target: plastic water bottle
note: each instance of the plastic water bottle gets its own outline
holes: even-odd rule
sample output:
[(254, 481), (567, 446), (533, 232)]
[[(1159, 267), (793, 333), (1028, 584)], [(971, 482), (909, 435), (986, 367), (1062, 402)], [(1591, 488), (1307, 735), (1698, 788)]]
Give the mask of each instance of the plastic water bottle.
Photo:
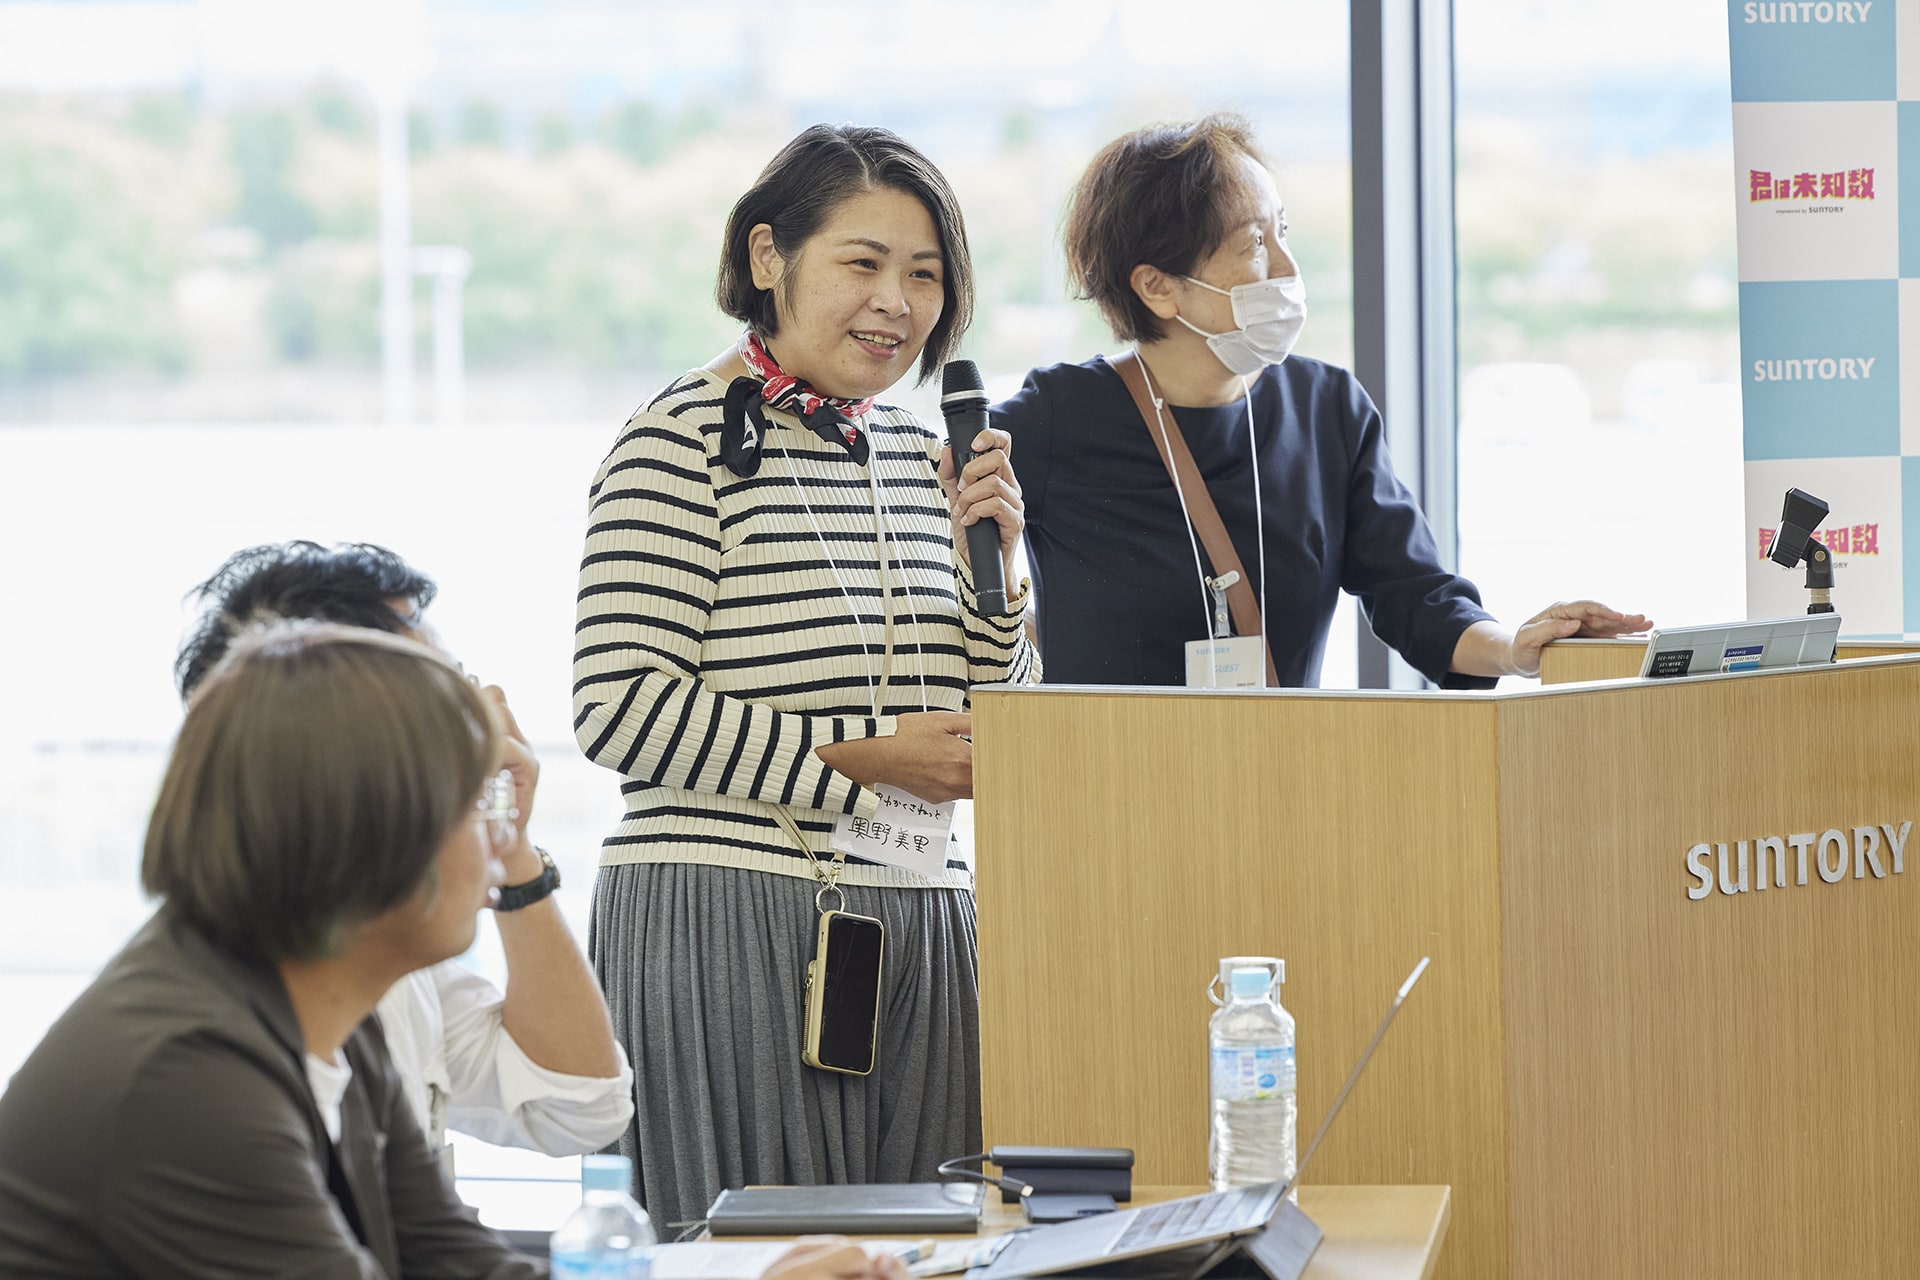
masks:
[(1275, 961), (1276, 968), (1241, 966), (1230, 969), (1227, 1002), (1213, 1015), (1210, 1025), (1210, 1079), (1211, 1089), (1210, 1178), (1213, 1191), (1292, 1178), (1295, 1169), (1296, 1079), (1294, 1019), (1278, 1003), (1277, 988), (1284, 979), (1284, 966)]
[(556, 1280), (647, 1280), (656, 1237), (647, 1214), (631, 1196), (631, 1164), (626, 1156), (589, 1154), (582, 1159), (582, 1203), (550, 1238), (551, 1275)]

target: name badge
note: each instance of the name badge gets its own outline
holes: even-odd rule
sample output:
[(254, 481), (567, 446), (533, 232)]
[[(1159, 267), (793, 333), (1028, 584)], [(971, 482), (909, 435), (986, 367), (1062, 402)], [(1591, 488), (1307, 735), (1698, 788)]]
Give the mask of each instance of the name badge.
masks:
[(1186, 687), (1226, 689), (1263, 687), (1265, 671), (1264, 654), (1260, 636), (1238, 636), (1186, 642)]
[(912, 870), (930, 878), (941, 878), (946, 873), (949, 841), (954, 818), (955, 802), (932, 804), (897, 788), (878, 784), (873, 787), (880, 804), (871, 820), (843, 815), (838, 819), (829, 845), (833, 850), (873, 861)]

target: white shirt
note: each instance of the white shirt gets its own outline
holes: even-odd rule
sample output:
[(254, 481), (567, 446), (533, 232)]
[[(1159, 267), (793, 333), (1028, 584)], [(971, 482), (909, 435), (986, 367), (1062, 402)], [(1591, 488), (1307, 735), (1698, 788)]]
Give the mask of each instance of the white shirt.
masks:
[(311, 1053), (305, 1054), (305, 1068), (309, 1085), (331, 1141), (338, 1144), (342, 1127), (341, 1105), (353, 1074), (343, 1052), (337, 1050), (338, 1064), (328, 1062)]
[(395, 984), (376, 1008), (404, 1089), (436, 1150), (443, 1145), (448, 1127), (498, 1145), (528, 1148), (559, 1157), (595, 1151), (619, 1138), (633, 1116), (632, 1071), (620, 1049), (621, 1073), (606, 1079), (562, 1074), (534, 1064), (503, 1026), (503, 993), (483, 978), (451, 960), (410, 974)]

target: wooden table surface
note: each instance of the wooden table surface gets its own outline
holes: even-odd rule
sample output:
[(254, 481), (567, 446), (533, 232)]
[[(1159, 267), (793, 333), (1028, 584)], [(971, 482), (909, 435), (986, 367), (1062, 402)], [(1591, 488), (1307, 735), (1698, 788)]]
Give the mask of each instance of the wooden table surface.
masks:
[[(1303, 1186), (1299, 1191), (1299, 1206), (1326, 1234), (1304, 1274), (1303, 1280), (1424, 1280), (1432, 1275), (1450, 1219), (1450, 1188), (1446, 1186)], [(988, 1188), (980, 1235), (996, 1235), (1026, 1225), (1018, 1204), (1001, 1204), (998, 1192)], [(1123, 1209), (1201, 1193), (1205, 1187), (1135, 1187), (1133, 1199)]]
[[(1326, 1236), (1304, 1273), (1304, 1280), (1429, 1280), (1452, 1215), (1449, 1186), (1306, 1186), (1299, 1190), (1299, 1205), (1321, 1228)], [(577, 1183), (502, 1179), (468, 1179), (461, 1182), (461, 1194), (477, 1207), (483, 1223), (505, 1232), (517, 1245), (543, 1256), (547, 1236), (579, 1202)], [(1027, 1225), (1018, 1204), (1001, 1204), (998, 1191), (988, 1187), (979, 1235), (992, 1237)], [(1137, 1186), (1127, 1208), (1200, 1193), (1206, 1188)]]

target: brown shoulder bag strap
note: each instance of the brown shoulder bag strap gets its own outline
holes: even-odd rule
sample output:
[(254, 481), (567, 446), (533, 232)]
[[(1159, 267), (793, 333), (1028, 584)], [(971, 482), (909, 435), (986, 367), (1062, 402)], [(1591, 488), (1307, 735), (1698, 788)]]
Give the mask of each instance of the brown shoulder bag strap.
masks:
[(1136, 352), (1130, 351), (1108, 359), (1127, 387), (1168, 472), (1184, 496), (1187, 515), (1207, 553), (1215, 575), (1222, 578), (1232, 571), (1239, 576), (1225, 593), (1237, 633), (1243, 636), (1260, 636), (1265, 664), (1265, 683), (1270, 688), (1278, 685), (1272, 654), (1264, 636), (1259, 607), (1248, 577), (1176, 421), (1167, 427), (1156, 407), (1143, 367)]

